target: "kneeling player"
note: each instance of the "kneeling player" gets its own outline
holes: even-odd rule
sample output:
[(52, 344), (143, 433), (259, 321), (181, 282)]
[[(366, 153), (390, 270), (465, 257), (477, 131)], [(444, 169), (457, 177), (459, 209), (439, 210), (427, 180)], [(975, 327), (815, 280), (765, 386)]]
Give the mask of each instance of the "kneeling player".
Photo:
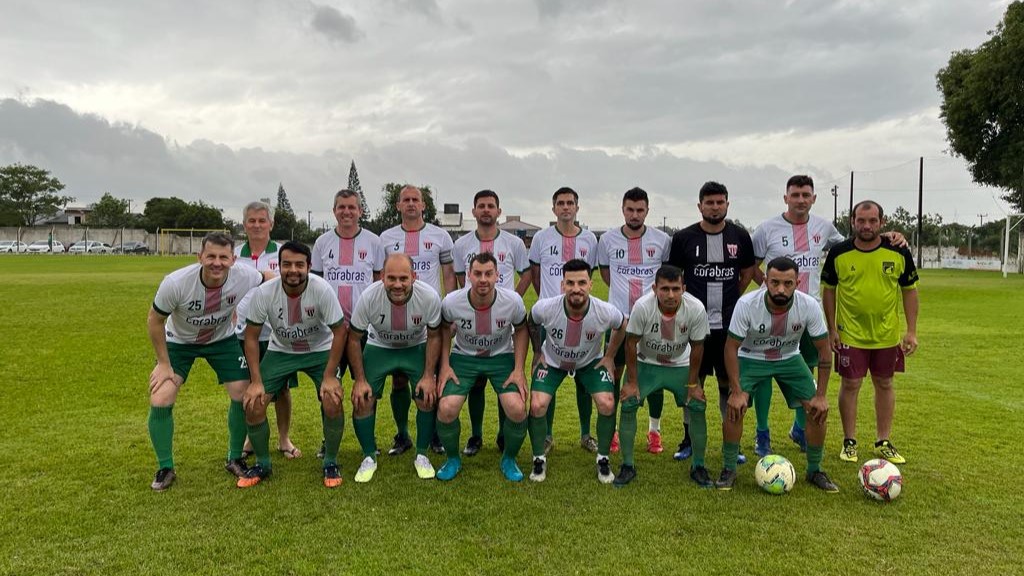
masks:
[(704, 464), (707, 434), (705, 414), (706, 402), (702, 388), (697, 384), (704, 340), (709, 332), (708, 318), (703, 304), (696, 298), (686, 293), (682, 271), (675, 266), (664, 265), (656, 272), (653, 290), (636, 301), (628, 321), (625, 348), (626, 381), (620, 393), (621, 409), (620, 435), (623, 463), (614, 483), (618, 487), (628, 484), (636, 475), (633, 458), (637, 421), (637, 410), (652, 392), (664, 390), (672, 392), (679, 407), (685, 406), (690, 415), (690, 434), (693, 450), (690, 476), (700, 487), (710, 487), (714, 485)]
[[(809, 419), (807, 430), (807, 480), (825, 492), (839, 492), (838, 488), (820, 468), (822, 457), (828, 409), (826, 394), (831, 368), (828, 352), (828, 335), (822, 310), (814, 298), (798, 291), (798, 268), (794, 260), (780, 256), (768, 263), (764, 285), (759, 290), (744, 295), (738, 302), (730, 325), (725, 357), (731, 391), (728, 401), (724, 433), (723, 455), (724, 465), (717, 487), (722, 490), (730, 490), (735, 482), (735, 471), (745, 412), (751, 397), (763, 386), (770, 386), (773, 378), (777, 381), (790, 409), (802, 405)], [(811, 338), (819, 352), (817, 390), (811, 372), (800, 355), (799, 344), (805, 331)]]
[[(337, 457), (344, 425), (343, 392), (336, 373), (348, 337), (342, 310), (332, 287), (323, 278), (309, 275), (311, 256), (308, 246), (295, 242), (287, 242), (279, 250), (280, 277), (264, 284), (254, 292), (246, 319), (245, 354), (249, 366), (250, 382), (245, 395), (245, 407), (248, 433), (258, 462), (236, 483), (241, 488), (253, 486), (270, 475), (269, 430), (266, 415), (267, 401), (287, 388), (290, 377), (300, 371), (305, 373), (313, 380), (322, 403), (325, 452), (323, 463), (323, 483), (328, 488), (338, 487), (342, 482)], [(271, 326), (271, 338), (266, 355), (260, 361), (259, 336), (265, 323)]]
[[(460, 430), (459, 413), (471, 389), (479, 379), (489, 380), (498, 395), (506, 416), (503, 425), (504, 446), (500, 467), (507, 480), (518, 482), (524, 477), (515, 461), (527, 433), (526, 410), (527, 391), (524, 370), (528, 337), (525, 306), (521, 297), (514, 291), (494, 286), (498, 280), (497, 259), (490, 253), (482, 252), (472, 257), (467, 277), (469, 286), (447, 295), (442, 303), (441, 368), (438, 380), (438, 432), (449, 459), (436, 473), (439, 480), (452, 480), (461, 468), (461, 459), (458, 451)], [(455, 337), (454, 349), (450, 341), (453, 332)]]
[[(608, 458), (615, 428), (613, 372), (615, 355), (624, 338), (625, 323), (623, 314), (611, 305), (590, 295), (592, 286), (590, 266), (584, 260), (575, 259), (565, 262), (561, 284), (563, 295), (539, 300), (532, 308), (529, 322), (534, 353), (529, 429), (533, 454), (533, 468), (529, 479), (539, 482), (546, 478), (547, 464), (544, 449), (547, 436), (547, 411), (558, 388), (566, 376), (571, 376), (592, 398), (598, 408), (597, 477), (601, 483), (611, 483), (614, 479)], [(614, 331), (601, 358), (601, 337), (606, 330)], [(540, 328), (546, 331), (544, 342), (540, 341)]]

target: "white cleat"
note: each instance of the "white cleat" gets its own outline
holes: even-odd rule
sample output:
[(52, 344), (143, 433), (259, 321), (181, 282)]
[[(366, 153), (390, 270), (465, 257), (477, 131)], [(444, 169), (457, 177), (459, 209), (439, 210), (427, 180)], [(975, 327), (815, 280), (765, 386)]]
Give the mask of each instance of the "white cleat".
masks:
[(529, 476), (529, 480), (536, 482), (543, 482), (546, 478), (546, 471), (547, 467), (546, 463), (546, 459), (537, 457), (539, 458), (534, 458), (532, 470)]
[(420, 479), (433, 479), (435, 476), (435, 470), (426, 455), (418, 454), (414, 460), (414, 464), (417, 474)]
[(358, 483), (366, 483), (371, 480), (377, 468), (377, 462), (371, 457), (365, 457), (359, 467), (354, 477), (354, 481)]

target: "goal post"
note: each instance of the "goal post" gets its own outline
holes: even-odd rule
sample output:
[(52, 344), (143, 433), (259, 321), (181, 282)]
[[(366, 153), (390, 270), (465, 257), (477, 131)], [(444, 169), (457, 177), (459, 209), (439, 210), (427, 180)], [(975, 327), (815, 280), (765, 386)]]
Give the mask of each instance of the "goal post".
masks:
[(1018, 240), (1017, 252), (1013, 260), (1010, 259), (1011, 232), (1024, 222), (1024, 213), (1007, 214), (1005, 225), (1005, 232), (1003, 244), (1002, 273), (1004, 278), (1008, 276), (1008, 272), (1021, 273), (1024, 262), (1022, 259), (1022, 245), (1024, 245), (1024, 237), (1018, 232)]
[[(170, 255), (180, 253), (196, 254), (196, 248), (206, 234), (212, 232), (224, 232), (230, 234), (230, 230), (224, 229), (169, 228), (171, 229), (158, 229), (158, 240), (157, 253), (160, 255)], [(187, 249), (176, 249), (176, 240), (183, 243), (187, 241)]]

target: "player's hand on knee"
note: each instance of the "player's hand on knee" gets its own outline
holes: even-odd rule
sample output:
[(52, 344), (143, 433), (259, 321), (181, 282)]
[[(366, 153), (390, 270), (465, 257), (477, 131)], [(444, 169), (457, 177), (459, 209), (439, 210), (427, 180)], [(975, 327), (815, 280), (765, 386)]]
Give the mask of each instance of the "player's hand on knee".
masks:
[(266, 395), (262, 383), (255, 382), (251, 382), (246, 389), (243, 399), (243, 407), (248, 412), (254, 412), (259, 407), (265, 407), (267, 403)]
[(320, 395), (321, 401), (328, 403), (332, 406), (340, 406), (342, 402), (343, 392), (342, 388), (338, 379), (332, 376), (323, 379), (321, 384)]
[(353, 384), (352, 393), (352, 400), (354, 411), (361, 411), (368, 406), (372, 392), (368, 384), (365, 380), (358, 380)]
[(736, 422), (742, 419), (745, 413), (749, 396), (747, 393), (743, 392), (731, 393), (727, 401), (727, 411), (730, 421)]
[(706, 397), (704, 393), (703, 388), (697, 385), (689, 386), (688, 384), (687, 391), (687, 402), (691, 399), (706, 403)]
[(826, 422), (829, 409), (827, 399), (823, 396), (814, 396), (808, 403), (807, 413), (818, 425), (823, 424)]
[(150, 394), (154, 394), (169, 382), (173, 385), (175, 384), (175, 375), (172, 368), (168, 365), (158, 363), (151, 372), (149, 380), (149, 388)]
[(436, 385), (432, 378), (424, 377), (417, 384), (415, 390), (415, 396), (420, 399), (421, 399), (425, 409), (429, 410), (433, 408), (437, 397), (436, 390)]
[(621, 388), (619, 396), (619, 401), (624, 402), (631, 398), (639, 398), (638, 382), (627, 380)]

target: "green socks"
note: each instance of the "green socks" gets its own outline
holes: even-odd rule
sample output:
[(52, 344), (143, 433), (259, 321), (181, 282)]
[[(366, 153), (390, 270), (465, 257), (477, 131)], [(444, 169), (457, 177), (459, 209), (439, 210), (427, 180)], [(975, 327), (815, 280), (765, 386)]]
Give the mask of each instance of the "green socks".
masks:
[(803, 407), (801, 406), (795, 409), (794, 426), (802, 430), (806, 430), (807, 426), (807, 420), (806, 413)]
[(821, 469), (821, 463), (823, 456), (824, 446), (813, 446), (809, 444), (807, 446), (807, 458), (808, 466), (807, 470), (808, 474), (813, 474)]
[[(454, 421), (447, 423), (438, 420), (436, 425), (438, 435), (445, 449), (448, 458), (458, 458), (460, 453), (459, 441), (461, 425), (460, 420), (457, 416)], [(418, 419), (416, 424), (420, 425)]]
[[(505, 441), (504, 456), (515, 459), (523, 444), (527, 433), (529, 417), (519, 422), (514, 422), (510, 419), (506, 418), (504, 421), (503, 429)], [(541, 453), (543, 453), (543, 440), (542, 442)], [(538, 419), (542, 424), (544, 419)]]
[(576, 383), (576, 398), (580, 424), (580, 433), (581, 437), (590, 435), (591, 420), (593, 409), (593, 403), (590, 395), (581, 384)]
[[(546, 436), (553, 436), (553, 424), (555, 415), (556, 395), (552, 394), (545, 417), (546, 421)], [(533, 432), (531, 426), (531, 439)]]
[(265, 469), (270, 469), (271, 463), (269, 449), (269, 437), (270, 431), (268, 422), (265, 418), (262, 422), (254, 425), (248, 425), (248, 434), (258, 463)]
[[(544, 446), (548, 431), (548, 423), (546, 417), (537, 417), (530, 415), (528, 419), (529, 432), (533, 457), (539, 457), (544, 455)], [(550, 404), (548, 410), (548, 414), (552, 413)], [(506, 438), (506, 446), (508, 446), (509, 438)]]
[(342, 414), (335, 418), (323, 417), (323, 428), (325, 445), (323, 462), (325, 466), (337, 463), (337, 456), (342, 438), (344, 426), (344, 415)]
[(158, 460), (158, 467), (163, 468), (174, 468), (172, 448), (174, 425), (172, 413), (173, 405), (165, 407), (150, 407), (148, 426), (152, 444)]
[(634, 466), (634, 444), (636, 435), (637, 421), (637, 405), (629, 407), (623, 406), (621, 413), (619, 430), (620, 440), (620, 449), (622, 456), (624, 465), (630, 466)]
[[(693, 452), (691, 466), (693, 468), (704, 466), (705, 460), (707, 441), (706, 408), (707, 403), (692, 399), (687, 404), (686, 409), (690, 416), (689, 435)], [(733, 468), (735, 468), (735, 457), (734, 462)], [(738, 444), (737, 449), (738, 455)]]
[(234, 460), (241, 457), (245, 439), (247, 432), (247, 427), (244, 410), (242, 402), (232, 400), (230, 403), (227, 417), (228, 429), (228, 452), (227, 459)]
[(753, 394), (753, 402), (756, 418), (756, 430), (761, 431), (769, 430), (769, 420), (770, 408), (773, 390), (770, 382), (767, 384), (758, 385)]
[(390, 397), (390, 401), (396, 426), (399, 433), (407, 436), (409, 435), (408, 426), (408, 415), (410, 407), (412, 403), (411, 388), (407, 384), (404, 388), (398, 389), (393, 389)]
[(370, 457), (376, 459), (376, 455), (375, 424), (376, 416), (375, 412), (371, 412), (369, 415), (363, 418), (353, 418), (353, 427), (363, 453), (363, 457)]
[(436, 416), (436, 411), (424, 411), (417, 408), (416, 421), (417, 432), (416, 441), (417, 454), (426, 455), (428, 449), (435, 432)]
[(723, 452), (724, 468), (734, 471), (736, 470), (738, 454), (739, 452), (739, 443), (725, 442), (723, 444)]
[(606, 456), (610, 454), (610, 448), (615, 429), (615, 417), (614, 413), (606, 416), (599, 413), (597, 419), (597, 432), (598, 454)]

